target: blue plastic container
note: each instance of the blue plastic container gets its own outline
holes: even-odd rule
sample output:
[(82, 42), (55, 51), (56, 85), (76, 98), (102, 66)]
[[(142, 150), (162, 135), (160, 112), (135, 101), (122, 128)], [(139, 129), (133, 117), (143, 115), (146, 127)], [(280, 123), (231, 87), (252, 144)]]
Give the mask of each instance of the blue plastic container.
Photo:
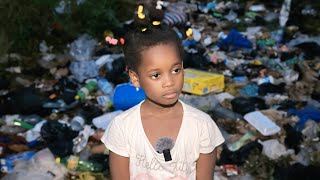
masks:
[(115, 87), (115, 89), (113, 97), (113, 105), (116, 111), (117, 110), (122, 110), (124, 111), (138, 104), (145, 99), (145, 94), (141, 87), (139, 88), (138, 92), (135, 86), (134, 86), (130, 83), (123, 83), (125, 84), (120, 84)]

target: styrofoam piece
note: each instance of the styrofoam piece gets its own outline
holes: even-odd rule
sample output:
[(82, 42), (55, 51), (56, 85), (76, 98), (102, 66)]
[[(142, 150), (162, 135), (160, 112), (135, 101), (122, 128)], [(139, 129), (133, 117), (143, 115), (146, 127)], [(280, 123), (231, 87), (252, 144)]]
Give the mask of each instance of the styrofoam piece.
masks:
[(103, 129), (106, 129), (111, 122), (115, 117), (123, 112), (122, 110), (118, 110), (116, 111), (110, 112), (97, 117), (93, 118), (92, 122), (95, 127)]
[(262, 135), (267, 136), (275, 134), (279, 132), (280, 131), (280, 127), (277, 125), (271, 120), (266, 116), (259, 111), (255, 111), (253, 112), (247, 113), (244, 117), (244, 119), (258, 130)]

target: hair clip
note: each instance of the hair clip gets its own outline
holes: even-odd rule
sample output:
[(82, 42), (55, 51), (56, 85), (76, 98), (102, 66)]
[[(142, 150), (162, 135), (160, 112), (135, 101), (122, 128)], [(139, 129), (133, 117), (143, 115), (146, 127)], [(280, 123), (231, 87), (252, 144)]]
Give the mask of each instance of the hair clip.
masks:
[(143, 7), (144, 6), (140, 5), (138, 7), (138, 12), (137, 12), (139, 20), (140, 19), (144, 19), (145, 18), (145, 14), (143, 12)]
[(159, 24), (162, 22), (159, 21), (154, 21), (151, 23), (155, 26), (161, 25)]
[(120, 38), (120, 42), (123, 46), (125, 43), (125, 39), (124, 38)]
[(193, 32), (192, 29), (193, 28), (188, 28), (186, 32), (186, 36), (189, 37), (191, 36)]
[(142, 13), (143, 11), (143, 7), (144, 6), (140, 5), (138, 7), (138, 13)]
[(142, 32), (144, 32), (148, 29), (146, 28), (141, 29)]
[(163, 1), (157, 1), (156, 9), (157, 9), (161, 10), (164, 3)]
[(125, 39), (124, 38), (120, 38), (119, 40), (108, 36), (109, 37), (104, 38), (106, 39), (104, 40), (110, 44), (115, 45), (117, 45), (120, 40), (121, 46), (122, 45), (124, 45), (125, 41)]
[(107, 36), (105, 39), (106, 43), (107, 41), (108, 43), (113, 45), (117, 45), (118, 41), (117, 39)]

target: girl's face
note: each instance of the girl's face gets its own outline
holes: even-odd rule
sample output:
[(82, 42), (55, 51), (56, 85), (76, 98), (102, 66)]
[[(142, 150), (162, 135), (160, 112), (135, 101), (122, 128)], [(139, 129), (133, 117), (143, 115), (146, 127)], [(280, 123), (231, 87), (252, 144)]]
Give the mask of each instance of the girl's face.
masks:
[(178, 51), (177, 47), (170, 43), (166, 44), (160, 44), (152, 47), (146, 50), (142, 51), (142, 56), (141, 62), (136, 73), (132, 71), (129, 73), (131, 80), (136, 87), (142, 87), (145, 92), (147, 97), (146, 100), (161, 106), (168, 106), (172, 105), (176, 103), (182, 90), (183, 84), (184, 79), (183, 66), (182, 60)]

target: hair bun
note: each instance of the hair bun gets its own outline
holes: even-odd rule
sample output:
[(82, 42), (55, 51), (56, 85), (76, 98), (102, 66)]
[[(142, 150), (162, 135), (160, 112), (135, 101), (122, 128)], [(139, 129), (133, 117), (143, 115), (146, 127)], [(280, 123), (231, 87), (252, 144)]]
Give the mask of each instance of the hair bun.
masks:
[(147, 15), (146, 17), (146, 12), (144, 7), (143, 5), (139, 5), (137, 9), (137, 13), (133, 20), (134, 20), (134, 27), (138, 30), (140, 30), (148, 27), (150, 23), (150, 20)]
[(156, 8), (152, 9), (149, 13), (149, 15), (151, 22), (156, 21), (162, 22), (160, 21), (162, 21), (164, 17), (164, 13), (163, 10), (157, 9)]
[(137, 16), (135, 16), (133, 20), (134, 20), (134, 27), (138, 30), (140, 30), (144, 28), (148, 28), (150, 24), (150, 20), (146, 17), (143, 19), (141, 19)]

